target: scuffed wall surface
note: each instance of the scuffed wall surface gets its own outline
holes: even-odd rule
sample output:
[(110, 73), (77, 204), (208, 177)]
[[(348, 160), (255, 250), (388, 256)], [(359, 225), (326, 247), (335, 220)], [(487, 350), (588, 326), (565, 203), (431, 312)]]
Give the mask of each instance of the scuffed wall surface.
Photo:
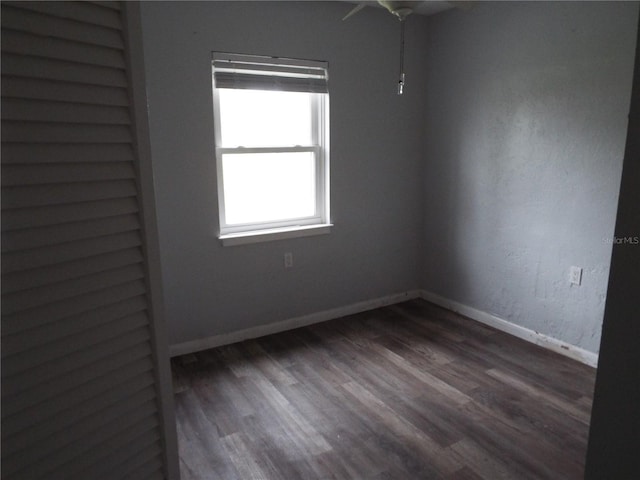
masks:
[[(481, 4), (468, 11), (449, 11), (431, 18), (427, 62), (429, 67), (426, 139), (424, 286), (427, 290), (593, 352), (598, 352), (623, 154), (630, 94), (638, 7), (636, 3), (500, 2)], [(567, 280), (571, 265), (584, 267), (582, 286), (571, 286)]]
[[(332, 2), (143, 2), (142, 13), (151, 138), (165, 301), (171, 345), (267, 324), (418, 288), (422, 214), (422, 143), (425, 71), (422, 45), (426, 44), (425, 20), (417, 17), (407, 24), (407, 85), (404, 97), (396, 96), (399, 22), (382, 9), (366, 9), (345, 23), (341, 19), (353, 6)], [(218, 219), (214, 148), (210, 58), (213, 50), (329, 61), (331, 98), (331, 208), (334, 227), (330, 235), (223, 248), (217, 238)], [(293, 252), (294, 267), (285, 271), (283, 266), (283, 253)]]

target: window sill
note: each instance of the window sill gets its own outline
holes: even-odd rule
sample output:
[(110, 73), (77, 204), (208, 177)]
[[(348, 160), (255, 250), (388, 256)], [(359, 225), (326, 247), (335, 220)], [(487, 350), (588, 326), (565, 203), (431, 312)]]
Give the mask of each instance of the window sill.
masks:
[(219, 238), (224, 246), (233, 246), (256, 243), (286, 239), (327, 234), (329, 234), (333, 224), (318, 224), (320, 225), (298, 226), (258, 231), (254, 231), (220, 235)]

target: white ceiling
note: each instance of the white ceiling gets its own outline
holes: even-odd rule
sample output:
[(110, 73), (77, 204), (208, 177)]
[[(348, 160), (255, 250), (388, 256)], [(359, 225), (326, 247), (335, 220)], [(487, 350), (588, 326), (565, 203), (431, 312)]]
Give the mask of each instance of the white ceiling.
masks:
[[(417, 14), (428, 16), (446, 10), (450, 9), (455, 7), (454, 2), (449, 1), (431, 0), (404, 2), (412, 4), (413, 12)], [(384, 8), (376, 1), (362, 1), (340, 0), (354, 5), (365, 4), (368, 6), (379, 8)], [(345, 10), (345, 14), (351, 10), (347, 8)]]

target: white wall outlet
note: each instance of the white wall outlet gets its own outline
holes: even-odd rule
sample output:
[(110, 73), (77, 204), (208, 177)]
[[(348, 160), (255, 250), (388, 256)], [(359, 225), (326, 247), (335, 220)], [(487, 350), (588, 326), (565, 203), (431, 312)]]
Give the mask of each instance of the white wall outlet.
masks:
[(570, 268), (569, 279), (570, 283), (576, 285), (581, 285), (582, 274), (583, 270), (581, 267), (573, 266)]
[(287, 268), (292, 268), (293, 266), (293, 256), (291, 252), (288, 252), (284, 254), (284, 267)]

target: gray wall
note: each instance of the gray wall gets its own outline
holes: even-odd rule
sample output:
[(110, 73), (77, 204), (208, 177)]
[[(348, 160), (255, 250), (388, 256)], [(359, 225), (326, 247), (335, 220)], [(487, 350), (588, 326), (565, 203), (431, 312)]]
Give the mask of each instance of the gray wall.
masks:
[[(366, 9), (345, 23), (339, 20), (352, 6), (330, 2), (149, 2), (142, 5), (151, 135), (166, 308), (172, 344), (266, 324), (411, 289), (424, 289), (597, 353), (605, 299), (613, 233), (631, 85), (637, 3), (509, 2), (483, 3), (467, 11), (452, 10), (429, 18), (411, 17), (407, 25), (407, 94), (395, 96), (399, 24), (384, 10)], [(331, 109), (332, 231), (331, 235), (225, 248), (218, 241), (209, 53), (213, 50), (317, 59), (330, 61)], [(583, 285), (578, 288), (567, 283), (570, 265), (584, 267)], [(283, 269), (283, 253), (294, 254), (294, 269)]]
[[(416, 288), (419, 283), (422, 212), (422, 143), (425, 73), (422, 53), (426, 38), (425, 19), (416, 17), (407, 26), (407, 85), (404, 97), (396, 96), (399, 23), (384, 10), (367, 9), (345, 23), (340, 20), (353, 6), (326, 2), (279, 3), (219, 2), (151, 2), (142, 4), (143, 27), (151, 135), (166, 310), (172, 344), (278, 321)], [(210, 56), (213, 50), (324, 60), (330, 63), (331, 113), (331, 203), (334, 228), (330, 235), (224, 248), (216, 238), (218, 224), (213, 131)], [(283, 268), (283, 252), (293, 252), (295, 266), (288, 271)]]
[[(598, 352), (611, 251), (609, 240), (613, 234), (629, 106), (638, 7), (636, 3), (501, 2), (482, 4), (468, 11), (449, 11), (429, 19), (426, 148), (427, 163), (424, 182), (425, 228), (423, 287), (430, 291), (593, 352)], [(567, 278), (570, 265), (584, 267), (582, 287), (570, 286)]]

